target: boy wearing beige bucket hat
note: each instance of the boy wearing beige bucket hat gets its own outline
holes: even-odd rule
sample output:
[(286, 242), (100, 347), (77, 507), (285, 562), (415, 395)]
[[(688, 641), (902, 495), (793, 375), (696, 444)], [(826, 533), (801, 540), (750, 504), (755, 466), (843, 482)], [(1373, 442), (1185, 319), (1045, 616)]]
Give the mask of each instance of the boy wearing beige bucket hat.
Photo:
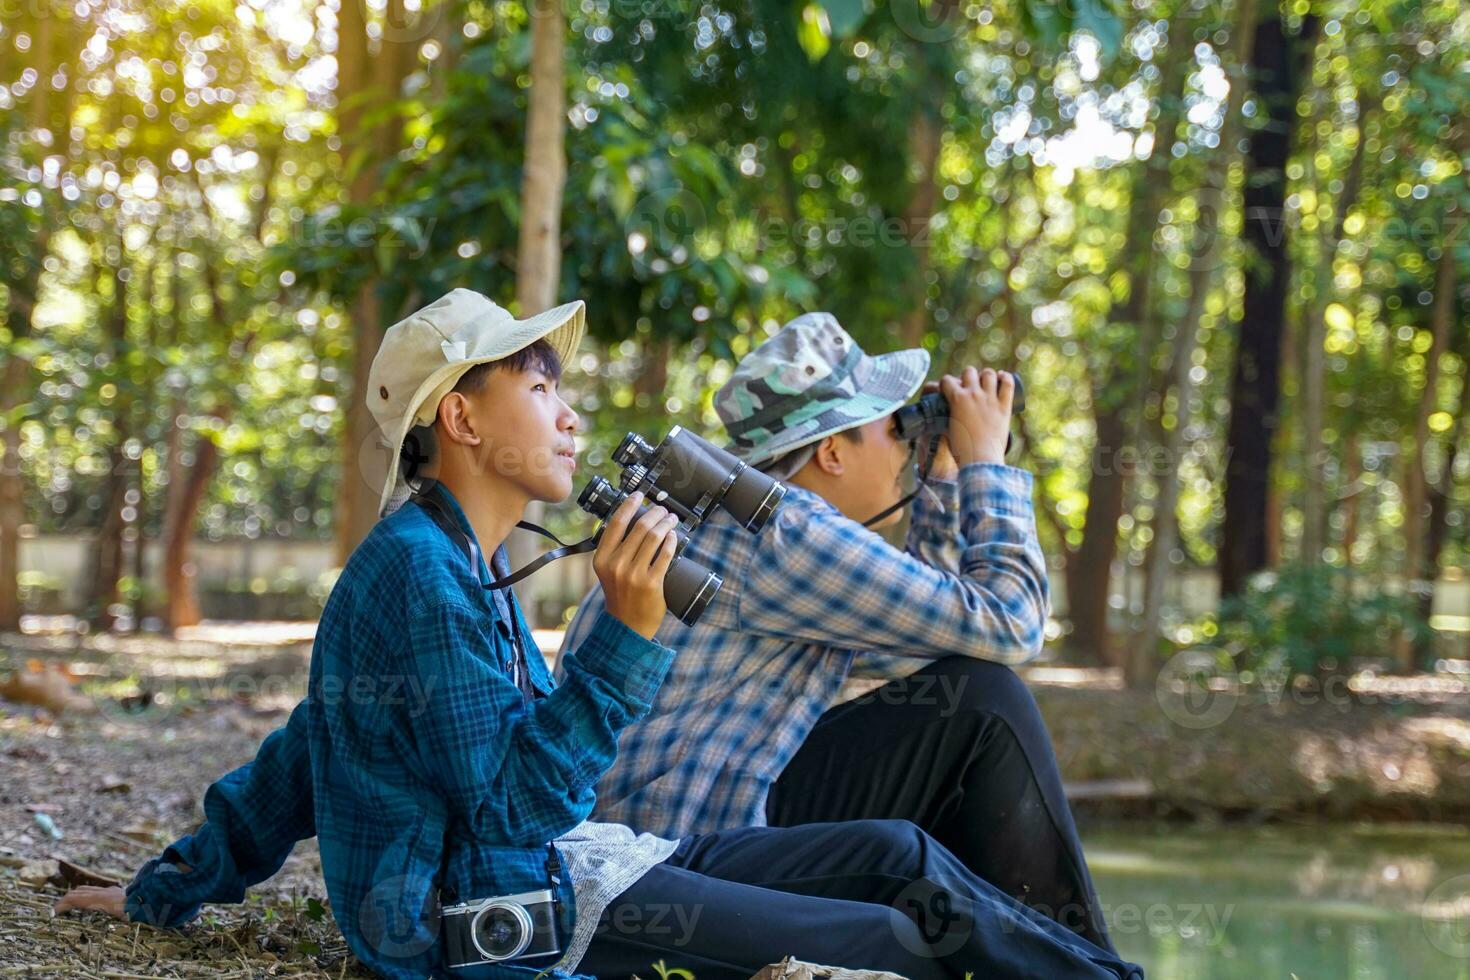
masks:
[(550, 347), (560, 365), (570, 361), (585, 332), (585, 308), (581, 300), (565, 304), (524, 320), (516, 320), (508, 311), (479, 293), (459, 287), (388, 329), (370, 368), (366, 393), (368, 406), (378, 426), (374, 446), (384, 451), (374, 488), (378, 493), (378, 517), (397, 511), (410, 494), (405, 474), (415, 461), (404, 459), (403, 446), (412, 429), (433, 427), (443, 397), (453, 391), (471, 368), (505, 359), (540, 343)]
[[(640, 500), (635, 496), (609, 518), (592, 563), (613, 601), (559, 685), (553, 680), (510, 591), (484, 587), (505, 564), (502, 541), (531, 499), (558, 503), (571, 493), (577, 415), (557, 394), (562, 362), (570, 360), (584, 332), (584, 305), (578, 301), (521, 321), (478, 292), (458, 288), (389, 328), (373, 362), (367, 395), (384, 452), (378, 523), (351, 556), (329, 596), (314, 642), (308, 696), (248, 764), (216, 781), (205, 795), (206, 823), (145, 864), (121, 895), (70, 895), (61, 907), (98, 907), (137, 920), (177, 926), (197, 915), (202, 902), (239, 901), (246, 887), (275, 873), (297, 840), (316, 835), (335, 918), (355, 955), (384, 977), (417, 977), (443, 969), (458, 918), (439, 911), (455, 902), (546, 892), (557, 949), (537, 964), (574, 966), (586, 949), (602, 909), (634, 878), (669, 856), (677, 843), (585, 821), (593, 782), (615, 754), (617, 734), (645, 708), (674, 654), (651, 639), (664, 611), (662, 580), (673, 556), (673, 517), (657, 506), (629, 526)], [(519, 976), (510, 966), (484, 976)]]

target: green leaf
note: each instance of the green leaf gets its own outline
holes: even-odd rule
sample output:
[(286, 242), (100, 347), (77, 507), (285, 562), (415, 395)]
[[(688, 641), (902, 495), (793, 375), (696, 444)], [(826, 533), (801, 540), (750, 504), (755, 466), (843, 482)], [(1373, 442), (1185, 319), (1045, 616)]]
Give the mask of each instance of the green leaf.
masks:
[(1070, 29), (1070, 19), (1060, 6), (1047, 0), (1025, 0), (1023, 19), (1028, 29), (1028, 33), (1037, 39), (1042, 46), (1048, 48), (1056, 48), (1062, 38)]
[(307, 917), (318, 922), (322, 921), (325, 916), (326, 912), (325, 906), (315, 897), (308, 897), (306, 911)]
[(830, 47), (830, 25), (825, 11), (817, 3), (809, 3), (803, 8), (797, 32), (798, 41), (812, 63), (818, 61), (825, 56)]

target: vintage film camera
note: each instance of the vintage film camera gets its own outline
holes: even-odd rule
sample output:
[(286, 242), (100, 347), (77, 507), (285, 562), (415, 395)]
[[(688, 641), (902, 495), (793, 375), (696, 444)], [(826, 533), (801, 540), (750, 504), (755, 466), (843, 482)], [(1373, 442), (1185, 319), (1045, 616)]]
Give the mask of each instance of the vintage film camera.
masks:
[(463, 903), (442, 908), (441, 916), (447, 966), (452, 968), (554, 955), (562, 953), (562, 944), (557, 927), (554, 895), (548, 888), (535, 891)]

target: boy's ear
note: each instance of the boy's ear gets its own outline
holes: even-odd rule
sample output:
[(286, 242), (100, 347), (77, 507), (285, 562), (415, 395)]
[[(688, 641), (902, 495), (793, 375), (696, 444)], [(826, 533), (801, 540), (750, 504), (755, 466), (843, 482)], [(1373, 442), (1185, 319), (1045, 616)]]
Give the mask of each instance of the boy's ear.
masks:
[(845, 456), (841, 440), (834, 435), (828, 435), (818, 445), (814, 458), (819, 468), (825, 473), (831, 476), (842, 476), (845, 470)]
[(481, 444), (481, 437), (474, 431), (473, 420), (469, 417), (469, 402), (461, 392), (450, 392), (443, 397), (437, 409), (437, 421), (444, 434), (444, 438), (450, 441), (472, 446)]

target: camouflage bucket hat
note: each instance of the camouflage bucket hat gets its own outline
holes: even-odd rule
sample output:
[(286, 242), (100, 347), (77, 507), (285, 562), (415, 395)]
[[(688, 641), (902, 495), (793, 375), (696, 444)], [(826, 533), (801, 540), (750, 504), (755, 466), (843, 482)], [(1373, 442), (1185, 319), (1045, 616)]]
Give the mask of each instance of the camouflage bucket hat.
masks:
[(758, 465), (831, 435), (890, 414), (911, 399), (923, 383), (929, 367), (929, 352), (917, 348), (869, 357), (830, 313), (810, 313), (797, 317), (740, 361), (730, 380), (715, 394), (714, 405), (732, 441), (727, 449), (751, 465)]

